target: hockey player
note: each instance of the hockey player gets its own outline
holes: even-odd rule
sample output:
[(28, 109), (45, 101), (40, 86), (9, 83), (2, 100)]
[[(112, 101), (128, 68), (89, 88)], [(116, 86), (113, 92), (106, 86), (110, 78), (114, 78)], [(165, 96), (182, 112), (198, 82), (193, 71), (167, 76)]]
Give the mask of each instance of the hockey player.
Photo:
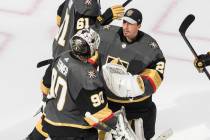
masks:
[[(91, 57), (98, 48), (100, 42), (100, 38), (98, 34), (94, 30), (90, 29), (82, 29), (75, 34), (70, 41), (71, 51), (67, 51), (63, 53), (59, 58), (54, 59), (52, 71), (52, 84), (48, 98), (50, 98), (46, 105), (44, 112), (44, 116), (42, 119), (43, 130), (47, 132), (52, 140), (98, 140), (98, 133), (95, 128), (101, 129), (105, 131), (110, 131), (112, 127), (114, 129), (117, 122), (117, 118), (113, 115), (112, 111), (108, 107), (107, 100), (103, 93), (103, 83), (97, 71), (92, 65), (87, 63), (87, 59)], [(91, 113), (93, 117), (97, 118), (101, 122), (95, 123), (91, 118), (84, 116), (87, 112)], [(27, 138), (30, 140), (35, 140), (32, 138)]]
[[(64, 51), (69, 49), (68, 44), (65, 40), (67, 40), (71, 38), (77, 31), (84, 28), (88, 28), (90, 27), (97, 31), (101, 26), (109, 24), (113, 19), (116, 19), (121, 18), (124, 12), (124, 7), (121, 6), (123, 5), (119, 5), (111, 6), (113, 7), (107, 9), (104, 14), (100, 15), (100, 6), (97, 0), (67, 0), (62, 3), (57, 12), (58, 13), (57, 18), (57, 23), (60, 27), (58, 34), (55, 37), (53, 44), (53, 57), (57, 56)], [(50, 86), (51, 69), (50, 65), (47, 69), (42, 81), (41, 86), (41, 90), (44, 94), (44, 95), (48, 94)], [(90, 59), (89, 59), (91, 63), (94, 58), (94, 57)]]
[[(156, 92), (160, 85), (163, 79), (164, 75), (165, 63), (165, 59), (156, 41), (149, 35), (139, 30), (141, 26), (142, 19), (142, 15), (140, 11), (136, 9), (132, 8), (132, 9), (127, 10), (123, 18), (123, 22), (122, 27), (111, 26), (107, 26), (100, 32), (101, 40), (101, 44), (99, 48), (99, 62), (100, 70), (102, 69), (103, 74), (107, 87), (105, 94), (106, 94), (108, 100), (109, 106), (113, 111), (119, 110), (123, 106), (125, 107), (126, 115), (128, 120), (132, 121), (132, 125), (138, 126), (136, 123), (140, 117), (143, 119), (143, 123), (144, 133), (146, 140), (150, 139), (154, 136), (155, 132), (156, 112), (156, 106), (152, 99), (152, 95)], [(140, 128), (135, 128), (137, 136)]]
[(203, 54), (199, 55), (197, 59), (194, 60), (194, 64), (197, 69), (199, 72), (203, 72), (203, 68), (210, 65), (210, 52), (206, 53), (208, 54)]
[(121, 5), (116, 5), (109, 8), (102, 14), (101, 14), (100, 10), (100, 6), (97, 0), (65, 0), (61, 5), (58, 10), (57, 23), (60, 27), (59, 31), (55, 38), (53, 45), (53, 57), (57, 56), (60, 52), (64, 51), (69, 49), (66, 45), (68, 46), (65, 41), (72, 37), (74, 33), (81, 29), (90, 27), (97, 31), (100, 27), (101, 26), (109, 24), (113, 19), (118, 19), (122, 17), (124, 12), (124, 7)]
[[(123, 5), (116, 5), (109, 8), (101, 15), (100, 8), (100, 6), (97, 0), (65, 0), (60, 6), (57, 11), (57, 24), (60, 28), (58, 33), (55, 37), (53, 44), (53, 57), (56, 57), (64, 51), (70, 49), (68, 43), (66, 43), (66, 40), (69, 40), (74, 34), (76, 32), (81, 29), (91, 27), (97, 30), (102, 26), (110, 23), (113, 19), (117, 19), (122, 17), (124, 12), (124, 7), (121, 6)], [(41, 83), (41, 90), (43, 94), (43, 98), (42, 102), (44, 107), (46, 101), (46, 97), (49, 92), (49, 91), (51, 84), (51, 66), (50, 64), (46, 70), (45, 74)], [(36, 126), (30, 134), (29, 136), (34, 138), (32, 139), (34, 140), (44, 140), (48, 137), (47, 133), (43, 131), (42, 126), (42, 120), (39, 120)], [(89, 63), (95, 63), (94, 59), (96, 59), (97, 55), (89, 59), (88, 60)]]

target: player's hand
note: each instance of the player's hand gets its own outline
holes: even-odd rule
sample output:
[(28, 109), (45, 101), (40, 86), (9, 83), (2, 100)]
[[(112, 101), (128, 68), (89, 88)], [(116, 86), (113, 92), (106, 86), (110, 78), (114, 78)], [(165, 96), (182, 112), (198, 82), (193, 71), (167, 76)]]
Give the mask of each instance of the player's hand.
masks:
[(114, 19), (121, 19), (123, 17), (124, 13), (124, 7), (121, 5), (115, 5), (111, 7), (113, 18)]
[(198, 72), (202, 73), (205, 66), (203, 61), (201, 59), (197, 58), (194, 60), (194, 65), (198, 71)]

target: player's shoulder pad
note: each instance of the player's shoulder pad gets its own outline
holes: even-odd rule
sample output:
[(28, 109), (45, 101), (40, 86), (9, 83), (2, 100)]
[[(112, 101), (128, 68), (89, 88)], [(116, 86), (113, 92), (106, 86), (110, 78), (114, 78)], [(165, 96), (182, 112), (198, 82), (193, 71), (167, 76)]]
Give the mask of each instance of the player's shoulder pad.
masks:
[(153, 37), (146, 33), (142, 31), (140, 31), (140, 34), (143, 34), (141, 39), (140, 39), (139, 43), (143, 43), (142, 42), (147, 46), (150, 48), (154, 49), (155, 50), (160, 50), (160, 48), (157, 42)]
[(98, 33), (102, 32), (100, 33), (109, 32), (113, 32), (111, 33), (116, 32), (121, 28), (119, 26), (113, 25), (104, 25), (104, 27), (103, 25), (101, 29), (100, 27), (100, 32)]
[(112, 39), (116, 34), (120, 28), (119, 26), (111, 25), (106, 25), (102, 27), (101, 27), (99, 31), (99, 34), (101, 38), (101, 41), (108, 40)]

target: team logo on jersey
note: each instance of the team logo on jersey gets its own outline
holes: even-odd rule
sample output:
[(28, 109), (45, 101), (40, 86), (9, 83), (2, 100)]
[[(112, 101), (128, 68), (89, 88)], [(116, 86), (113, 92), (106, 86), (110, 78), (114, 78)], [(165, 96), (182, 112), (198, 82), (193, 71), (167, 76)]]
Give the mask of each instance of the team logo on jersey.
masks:
[(152, 42), (148, 45), (155, 49), (156, 47), (157, 49), (158, 45), (156, 42)]
[(68, 62), (69, 60), (69, 58), (64, 58), (65, 62)]
[(121, 46), (123, 49), (127, 47), (128, 46), (124, 43), (123, 42)]
[(85, 4), (87, 5), (91, 5), (92, 4), (92, 0), (85, 0)]
[(96, 78), (96, 74), (95, 70), (90, 70), (89, 72), (88, 70), (88, 74), (89, 78), (94, 79), (92, 78)]
[(122, 60), (122, 59), (110, 56), (108, 56), (106, 62), (106, 63), (110, 63), (122, 65), (127, 69), (128, 69), (129, 63), (129, 62)]

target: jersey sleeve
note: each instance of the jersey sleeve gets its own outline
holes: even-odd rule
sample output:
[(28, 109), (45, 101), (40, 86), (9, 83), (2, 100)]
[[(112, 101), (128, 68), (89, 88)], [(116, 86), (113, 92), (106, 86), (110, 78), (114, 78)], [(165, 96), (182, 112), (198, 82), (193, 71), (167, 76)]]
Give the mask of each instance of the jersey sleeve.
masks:
[(73, 96), (74, 99), (81, 112), (84, 117), (84, 118), (91, 126), (96, 127), (103, 130), (105, 129), (106, 132), (107, 128), (101, 128), (100, 123), (93, 120), (85, 115), (88, 112), (95, 118), (101, 122), (108, 124), (111, 127), (115, 126), (116, 122), (114, 118), (112, 110), (108, 108), (107, 99), (104, 93), (103, 92), (103, 83), (99, 74), (92, 66), (86, 69), (84, 68), (82, 73), (82, 75), (80, 71), (80, 79), (83, 79), (79, 82), (78, 83), (80, 87), (77, 96)]
[(41, 82), (40, 88), (42, 93), (47, 96), (49, 92), (51, 85), (51, 81), (52, 69), (52, 65), (50, 64), (46, 70)]
[[(117, 121), (111, 110), (111, 109), (108, 108), (107, 100), (103, 92), (99, 89), (92, 91), (84, 89), (82, 89), (79, 94), (79, 95), (76, 100), (76, 103), (81, 111), (83, 115), (85, 120), (92, 126), (105, 131), (110, 131), (110, 129), (114, 128), (117, 122)], [(88, 113), (91, 114), (91, 117), (85, 115)], [(91, 118), (95, 118), (94, 120)], [(96, 120), (98, 121), (95, 121)], [(104, 125), (101, 125), (102, 124)]]
[(56, 16), (57, 25), (60, 26), (61, 25), (61, 21), (62, 13), (64, 9), (64, 7), (66, 3), (66, 1), (64, 1), (59, 7), (57, 11), (57, 18)]
[(142, 78), (144, 86), (145, 93), (146, 95), (150, 95), (156, 92), (157, 88), (158, 89), (162, 82), (164, 78), (164, 73), (166, 60), (161, 50), (155, 40), (151, 40), (148, 47), (152, 47), (152, 50), (150, 55), (148, 55), (152, 58), (150, 64), (138, 75)]
[(165, 62), (165, 58), (161, 58), (157, 60), (151, 64), (152, 65), (148, 67), (139, 75), (143, 81), (145, 93), (147, 95), (151, 95), (149, 94), (155, 93), (155, 92), (159, 87), (163, 80), (164, 76)]

